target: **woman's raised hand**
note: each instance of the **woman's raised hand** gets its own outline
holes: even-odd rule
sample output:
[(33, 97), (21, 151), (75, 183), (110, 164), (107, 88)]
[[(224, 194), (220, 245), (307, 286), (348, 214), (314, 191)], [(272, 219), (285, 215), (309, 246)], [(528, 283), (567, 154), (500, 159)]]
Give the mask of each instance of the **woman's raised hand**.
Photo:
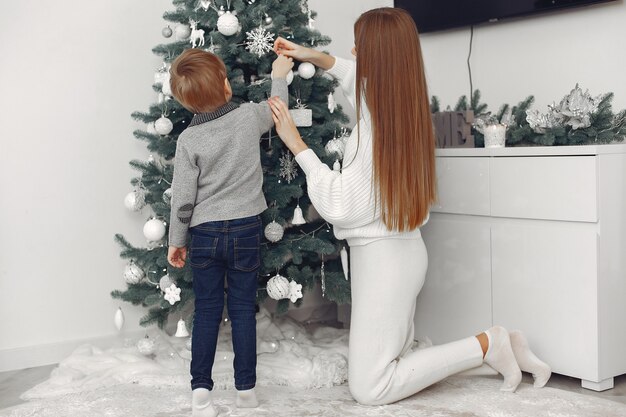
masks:
[(279, 36), (274, 43), (274, 51), (276, 54), (283, 55), (296, 59), (300, 61), (306, 61), (310, 60), (313, 56), (314, 50), (310, 49), (287, 40)]
[(295, 155), (304, 150), (309, 149), (302, 139), (285, 102), (278, 97), (271, 97), (268, 102), (272, 111), (272, 115), (275, 125), (276, 131), (281, 139), (292, 152)]

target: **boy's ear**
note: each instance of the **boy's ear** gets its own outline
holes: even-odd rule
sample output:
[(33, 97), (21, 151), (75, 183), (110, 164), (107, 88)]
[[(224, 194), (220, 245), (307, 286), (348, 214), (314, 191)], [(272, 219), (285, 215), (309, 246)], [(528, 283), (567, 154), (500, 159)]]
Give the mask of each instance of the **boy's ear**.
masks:
[(224, 91), (226, 100), (229, 101), (232, 97), (232, 89), (230, 84), (227, 78), (225, 78), (224, 83)]

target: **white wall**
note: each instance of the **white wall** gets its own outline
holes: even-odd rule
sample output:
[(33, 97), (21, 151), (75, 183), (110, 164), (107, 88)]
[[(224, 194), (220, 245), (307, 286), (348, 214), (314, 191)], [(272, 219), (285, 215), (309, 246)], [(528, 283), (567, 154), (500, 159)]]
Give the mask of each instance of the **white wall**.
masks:
[(133, 138), (132, 131), (140, 125), (130, 118), (131, 111), (145, 109), (157, 97), (151, 88), (154, 71), (160, 64), (150, 49), (161, 41), (162, 14), (172, 3), (164, 0), (120, 0), (96, 2), (22, 0), (3, 4), (0, 22), (3, 40), (0, 44), (0, 116), (4, 130), (0, 135), (0, 295), (0, 370), (57, 361), (80, 340), (112, 336), (117, 333), (112, 320), (118, 305), (122, 305), (126, 316), (126, 331), (137, 330), (141, 310), (111, 299), (108, 292), (124, 285), (122, 273), (125, 264), (118, 256), (119, 248), (112, 238), (117, 231), (139, 244), (143, 241), (141, 230), (146, 213), (139, 215), (128, 212), (123, 205), (123, 198), (131, 189), (129, 180), (135, 174), (128, 166), (128, 160), (149, 156), (145, 146)]
[[(122, 274), (124, 264), (112, 236), (120, 231), (136, 244), (144, 244), (141, 228), (148, 213), (132, 214), (123, 207), (123, 198), (130, 189), (129, 180), (135, 173), (127, 166), (130, 159), (149, 156), (144, 144), (132, 138), (132, 131), (140, 125), (130, 119), (131, 111), (144, 109), (156, 99), (150, 85), (160, 60), (151, 53), (151, 48), (162, 41), (162, 12), (172, 8), (170, 0), (112, 0), (105, 2), (77, 2), (70, 0), (51, 2), (27, 0), (6, 3), (0, 15), (0, 28), (3, 40), (0, 44), (0, 117), (3, 129), (0, 139), (0, 348), (0, 370), (58, 361), (81, 340), (114, 337), (113, 314), (120, 304), (126, 313), (126, 331), (140, 330), (137, 322), (143, 311), (111, 299), (108, 292), (124, 285)], [(493, 109), (503, 102), (515, 103), (532, 93), (541, 107), (560, 98), (578, 82), (596, 94), (614, 90), (616, 109), (626, 108), (626, 93), (623, 80), (626, 51), (620, 41), (626, 38), (626, 6), (622, 3), (475, 29), (473, 59), (474, 84)], [(422, 36), (431, 93), (452, 104), (469, 89), (465, 67), (469, 30)], [(309, 5), (320, 13), (315, 26), (333, 39), (330, 52), (348, 57), (353, 43), (352, 23), (364, 9), (391, 5), (393, 0), (310, 0)]]
[[(535, 95), (534, 108), (544, 111), (547, 105), (559, 101), (578, 83), (594, 95), (615, 92), (614, 109), (619, 110), (626, 108), (626, 84), (624, 80), (626, 64), (626, 49), (623, 44), (626, 37), (626, 4), (622, 1), (510, 21), (478, 26), (474, 30), (473, 50), (471, 59), (474, 88), (481, 91), (483, 100), (494, 112), (504, 103), (515, 105), (530, 95)], [(457, 30), (422, 35), (421, 39), (431, 95), (438, 95), (442, 104), (454, 106), (461, 95), (468, 95), (470, 88), (466, 61), (469, 49), (470, 29), (466, 28)]]

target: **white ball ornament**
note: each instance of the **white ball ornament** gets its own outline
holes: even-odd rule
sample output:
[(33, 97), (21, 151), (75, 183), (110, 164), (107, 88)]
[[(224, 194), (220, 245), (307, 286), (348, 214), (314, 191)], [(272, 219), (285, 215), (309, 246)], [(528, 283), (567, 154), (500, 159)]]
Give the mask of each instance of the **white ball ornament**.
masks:
[[(294, 78), (294, 73), (291, 69), (286, 76), (286, 81), (289, 86), (292, 83)], [(274, 76), (273, 71), (270, 75), (272, 80), (274, 79)]]
[(139, 340), (137, 344), (137, 348), (140, 353), (146, 356), (148, 356), (154, 354), (156, 350), (156, 345), (154, 340), (149, 338), (147, 336), (144, 338)]
[(264, 234), (267, 239), (271, 242), (277, 242), (283, 238), (284, 232), (284, 228), (280, 224), (275, 221), (273, 221), (267, 225), (264, 230)]
[(165, 236), (166, 230), (165, 225), (163, 221), (158, 219), (151, 219), (145, 223), (143, 229), (143, 233), (147, 240), (153, 242), (161, 240)]
[(173, 123), (167, 118), (163, 115), (160, 118), (154, 122), (155, 128), (158, 134), (162, 135), (166, 135), (170, 133), (172, 131), (173, 127)]
[(224, 14), (220, 16), (217, 22), (218, 31), (225, 36), (231, 36), (235, 34), (239, 31), (239, 21), (237, 17), (229, 11), (224, 13)]
[(279, 300), (284, 299), (289, 297), (290, 291), (290, 287), (288, 279), (284, 277), (279, 274), (277, 274), (268, 281), (266, 288), (268, 294), (272, 299)]
[(306, 62), (304, 62), (299, 65), (298, 70), (298, 74), (301, 78), (305, 79), (309, 79), (313, 77), (316, 73), (316, 69), (314, 65), (310, 63)]
[(126, 283), (131, 284), (138, 284), (146, 276), (143, 270), (133, 262), (131, 262), (125, 266), (125, 270), (123, 275)]
[(180, 24), (176, 26), (175, 31), (176, 39), (179, 40), (183, 40), (188, 39), (191, 33), (191, 29), (189, 25), (185, 24)]
[(169, 25), (166, 27), (162, 29), (162, 34), (165, 38), (169, 38), (172, 36), (173, 32)]

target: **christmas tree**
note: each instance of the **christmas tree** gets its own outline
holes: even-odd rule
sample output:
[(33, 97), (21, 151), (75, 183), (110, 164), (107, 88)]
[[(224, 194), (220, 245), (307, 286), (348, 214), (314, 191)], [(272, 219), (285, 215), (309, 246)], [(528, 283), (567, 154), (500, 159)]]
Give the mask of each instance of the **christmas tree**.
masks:
[[(271, 87), (271, 65), (276, 56), (272, 50), (273, 40), (280, 36), (298, 43), (318, 47), (328, 45), (331, 40), (314, 29), (315, 14), (304, 0), (173, 0), (175, 10), (164, 13), (164, 19), (169, 23), (162, 33), (170, 42), (156, 46), (152, 51), (163, 59), (163, 65), (155, 73), (154, 88), (157, 99), (147, 112), (134, 112), (132, 117), (146, 124), (146, 129), (133, 132), (136, 138), (145, 141), (152, 155), (147, 161), (134, 160), (129, 164), (140, 173), (130, 181), (134, 188), (126, 197), (125, 205), (131, 210), (140, 212), (147, 205), (152, 215), (143, 228), (147, 243), (145, 247), (132, 246), (120, 233), (115, 238), (123, 247), (120, 257), (130, 260), (123, 275), (128, 285), (126, 289), (113, 291), (112, 296), (149, 309), (140, 322), (144, 326), (155, 324), (163, 328), (170, 314), (182, 315), (193, 299), (192, 274), (188, 264), (182, 269), (172, 268), (167, 261), (167, 225), (169, 221), (172, 176), (177, 137), (188, 125), (193, 115), (172, 98), (169, 86), (169, 64), (186, 48), (200, 48), (215, 53), (225, 62), (235, 102), (260, 102), (268, 98)], [(277, 136), (270, 131), (260, 139), (264, 181), (263, 189), (269, 208), (262, 214), (266, 239), (262, 245), (262, 266), (259, 274), (258, 301), (264, 300), (269, 294), (278, 300), (278, 313), (286, 312), (291, 302), (300, 303), (299, 290), (305, 292), (319, 283), (326, 298), (341, 303), (350, 301), (349, 287), (341, 259), (345, 257), (345, 243), (335, 239), (330, 225), (318, 216), (307, 197), (305, 178), (292, 156)], [(338, 83), (310, 64), (304, 63), (298, 66), (293, 77), (289, 77), (290, 106), (305, 141), (330, 166), (339, 170), (347, 130), (342, 126), (349, 121), (340, 106), (335, 105), (332, 94)]]

